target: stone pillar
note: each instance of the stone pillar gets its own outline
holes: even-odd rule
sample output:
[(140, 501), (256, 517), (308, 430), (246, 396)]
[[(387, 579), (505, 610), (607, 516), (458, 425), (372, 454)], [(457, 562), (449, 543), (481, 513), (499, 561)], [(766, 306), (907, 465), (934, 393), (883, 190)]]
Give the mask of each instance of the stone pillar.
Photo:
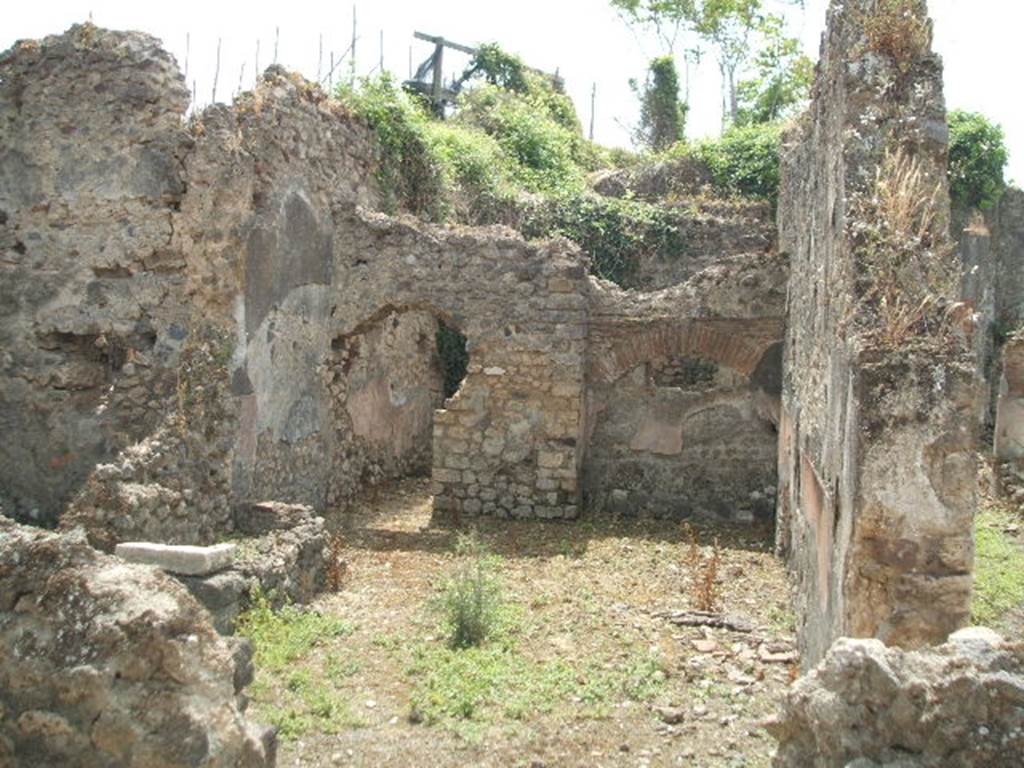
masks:
[[(923, 1), (912, 0), (898, 11), (872, 0), (832, 2), (809, 114), (785, 137), (779, 210), (780, 248), (790, 256), (789, 314), (785, 344), (779, 469), (778, 546), (796, 578), (800, 641), (804, 665), (814, 666), (839, 636), (877, 637), (888, 643), (909, 647), (938, 642), (967, 621), (971, 582), (978, 394), (971, 307), (959, 300), (963, 275), (949, 233), (949, 202), (946, 178), (947, 142), (941, 61), (930, 52), (931, 27)], [(982, 297), (991, 291), (982, 278), (972, 289)]]

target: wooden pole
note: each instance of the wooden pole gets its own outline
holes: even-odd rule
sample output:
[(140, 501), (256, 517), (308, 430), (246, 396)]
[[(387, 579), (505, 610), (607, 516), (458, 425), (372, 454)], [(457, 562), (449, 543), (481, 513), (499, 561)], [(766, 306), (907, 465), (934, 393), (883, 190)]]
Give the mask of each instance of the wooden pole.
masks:
[(328, 75), (328, 90), (333, 92), (333, 77), (335, 66), (334, 59), (334, 55), (333, 50), (330, 54), (330, 69)]
[(186, 32), (186, 46), (184, 67), (184, 71), (183, 76), (187, 84), (189, 67), (190, 49), (190, 34)]
[(591, 110), (589, 134), (589, 139), (592, 143), (594, 139), (595, 113), (596, 97), (596, 82), (592, 86), (591, 103)]
[(433, 76), (431, 93), (432, 103), (434, 109), (436, 113), (440, 114), (442, 110), (441, 101), (443, 82), (443, 54), (444, 46), (443, 42), (437, 42), (435, 48), (433, 67)]
[(260, 55), (260, 41), (258, 38), (256, 42), (255, 59), (255, 76), (258, 81), (260, 73), (259, 61)]
[(279, 27), (275, 27), (274, 55), (273, 56), (273, 64), (277, 64), (278, 60), (279, 31)]
[(352, 39), (350, 49), (351, 56), (350, 65), (350, 85), (354, 86), (356, 74), (356, 53), (357, 31), (357, 9), (355, 4), (353, 4)]
[(379, 45), (380, 49), (379, 64), (379, 70), (382, 74), (384, 70), (384, 32), (381, 28), (379, 38), (380, 42)]
[(323, 37), (322, 32), (319, 36), (318, 52), (317, 75), (316, 77), (317, 83), (320, 83), (321, 77), (322, 64), (323, 50)]
[(212, 91), (212, 99), (211, 103), (216, 103), (217, 86), (218, 84), (220, 63), (221, 45), (221, 38), (218, 38), (216, 54), (216, 61)]

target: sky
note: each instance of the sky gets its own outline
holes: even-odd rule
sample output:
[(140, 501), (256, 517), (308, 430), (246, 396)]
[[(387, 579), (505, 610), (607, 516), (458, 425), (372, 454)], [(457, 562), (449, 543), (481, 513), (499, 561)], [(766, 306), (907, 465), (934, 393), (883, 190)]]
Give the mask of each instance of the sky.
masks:
[[(415, 67), (431, 53), (430, 44), (412, 39), (416, 30), (469, 45), (495, 41), (536, 68), (562, 74), (586, 130), (590, 123), (592, 90), (596, 85), (595, 140), (606, 145), (626, 146), (639, 109), (627, 82), (631, 76), (642, 80), (648, 60), (663, 52), (652, 35), (629, 29), (605, 0), (524, 0), (497, 2), (486, 0), (357, 0), (355, 72), (363, 76), (383, 66), (403, 78), (408, 77), (410, 54)], [(197, 107), (212, 101), (218, 39), (221, 51), (216, 100), (228, 102), (239, 87), (253, 87), (258, 40), (260, 70), (273, 62), (276, 37), (278, 62), (311, 78), (326, 77), (332, 50), (338, 61), (352, 42), (353, 6), (350, 2), (323, 3), (310, 1), (233, 3), (190, 0), (163, 3), (134, 0), (43, 0), (13, 3), (4, 9), (0, 51), (21, 39), (43, 37), (90, 18), (104, 27), (141, 30), (160, 37), (183, 69), (187, 58), (189, 86), (195, 86)], [(1020, 99), (1019, 29), (1024, 28), (1024, 3), (1019, 0), (929, 0), (936, 33), (935, 47), (945, 60), (947, 105), (984, 113), (1004, 127), (1011, 156), (1008, 177), (1024, 184), (1024, 99)], [(692, 74), (688, 137), (715, 135), (720, 127), (720, 77), (710, 52)], [(805, 0), (804, 7), (789, 10), (790, 33), (801, 39), (810, 57), (816, 61), (828, 0)], [(446, 75), (459, 71), (466, 58), (447, 54)], [(348, 77), (351, 56), (339, 65), (335, 74)]]

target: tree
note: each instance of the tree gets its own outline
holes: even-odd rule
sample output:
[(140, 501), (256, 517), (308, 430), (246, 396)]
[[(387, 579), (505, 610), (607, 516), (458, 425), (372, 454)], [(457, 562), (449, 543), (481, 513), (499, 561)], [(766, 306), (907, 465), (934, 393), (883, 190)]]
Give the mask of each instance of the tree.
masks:
[(750, 36), (761, 20), (761, 0), (704, 0), (694, 27), (702, 37), (712, 43), (716, 49), (722, 81), (723, 103), (723, 130), (730, 124), (736, 124), (738, 113), (737, 72), (750, 55)]
[(967, 207), (990, 208), (997, 204), (1005, 189), (1004, 169), (1008, 160), (1008, 153), (1002, 128), (981, 114), (959, 110), (951, 110), (948, 116), (950, 133), (949, 166), (950, 191), (954, 204)]
[(790, 111), (808, 98), (814, 72), (814, 66), (810, 58), (803, 54), (798, 39), (785, 36), (784, 19), (775, 15), (768, 15), (759, 27), (762, 43), (754, 60), (754, 77), (738, 82), (737, 91), (739, 106), (735, 122), (738, 126), (772, 122), (786, 116)]
[[(679, 99), (679, 82), (674, 59), (670, 54), (653, 60), (650, 65), (647, 79), (641, 94), (641, 109), (640, 124), (637, 134), (638, 143), (656, 151), (664, 150), (683, 138), (687, 108)], [(633, 81), (634, 90), (638, 89)]]
[[(715, 51), (722, 79), (723, 102), (722, 107), (723, 127), (738, 120), (739, 106), (738, 77), (752, 54), (751, 37), (766, 20), (762, 0), (610, 0), (613, 7), (619, 10), (628, 23), (653, 29), (669, 55), (673, 53), (682, 33), (697, 37), (697, 42), (710, 45)], [(798, 3), (802, 6), (802, 0), (783, 0), (791, 4)], [(688, 53), (700, 49), (698, 45), (688, 47)]]

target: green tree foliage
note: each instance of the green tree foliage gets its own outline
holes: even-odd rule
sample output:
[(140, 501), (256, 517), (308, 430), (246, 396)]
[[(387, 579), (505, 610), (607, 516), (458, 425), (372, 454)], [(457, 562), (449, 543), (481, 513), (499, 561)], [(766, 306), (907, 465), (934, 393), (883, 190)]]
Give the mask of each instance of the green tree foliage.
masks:
[(764, 19), (760, 28), (763, 42), (753, 62), (753, 76), (738, 83), (737, 92), (739, 105), (736, 120), (737, 125), (773, 122), (785, 117), (809, 98), (814, 72), (813, 62), (801, 50), (799, 40), (785, 35), (784, 21), (780, 16), (770, 15)]
[(480, 46), (464, 75), (465, 80), (480, 75), (490, 84), (513, 92), (524, 93), (528, 90), (525, 65), (519, 57), (504, 51), (496, 43), (491, 43)]
[(653, 29), (669, 54), (673, 52), (681, 35), (691, 39), (690, 50), (709, 45), (714, 49), (722, 77), (723, 91), (722, 117), (724, 126), (738, 122), (740, 106), (739, 78), (755, 50), (751, 39), (771, 17), (765, 14), (763, 0), (610, 0), (612, 6), (618, 10), (629, 23)]
[(1008, 153), (1002, 128), (981, 114), (957, 110), (953, 110), (948, 115), (950, 132), (949, 165), (950, 193), (954, 203), (966, 207), (990, 208), (998, 202), (1005, 188), (1004, 170), (1008, 160)]
[[(651, 62), (646, 82), (640, 95), (641, 99), (640, 126), (636, 133), (637, 143), (649, 149), (656, 151), (664, 150), (683, 138), (684, 134), (687, 106), (681, 103), (679, 97), (679, 83), (674, 58), (669, 55), (655, 59)], [(634, 81), (630, 83), (638, 91)]]

